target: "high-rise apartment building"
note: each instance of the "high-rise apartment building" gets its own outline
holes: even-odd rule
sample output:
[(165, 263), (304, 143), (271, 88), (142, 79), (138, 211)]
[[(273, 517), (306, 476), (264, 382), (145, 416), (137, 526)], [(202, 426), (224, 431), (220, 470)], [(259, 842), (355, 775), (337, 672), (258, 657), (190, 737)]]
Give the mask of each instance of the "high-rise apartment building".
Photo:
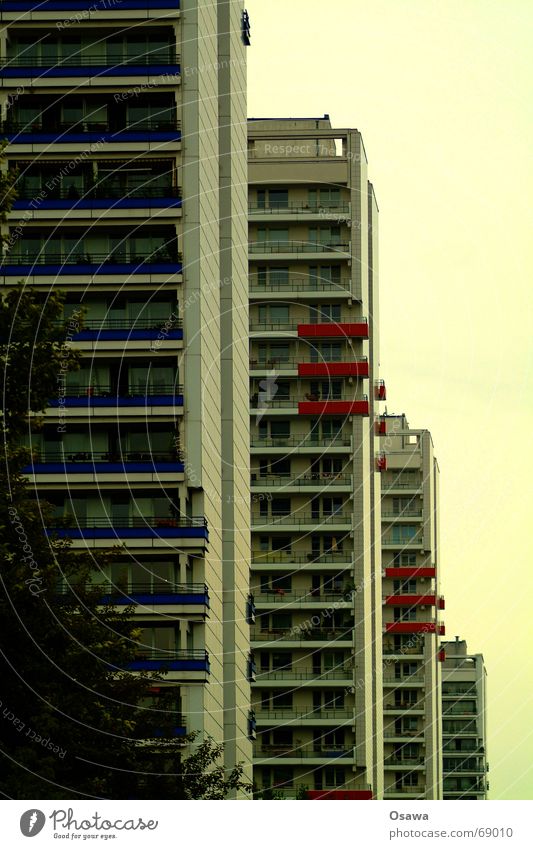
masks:
[(288, 797), (332, 791), (347, 798), (381, 798), (383, 791), (382, 687), (381, 674), (382, 612), (381, 593), (379, 403), (384, 397), (384, 384), (378, 380), (377, 205), (367, 174), (367, 162), (362, 139), (357, 129), (334, 129), (327, 116), (310, 119), (258, 119), (249, 121), (250, 361), (252, 523), (251, 581), (256, 621), (252, 628), (255, 675), (253, 701), (257, 730), (253, 773), (259, 794), (274, 790)]
[(445, 602), (439, 592), (440, 570), (439, 513), (439, 471), (430, 431), (411, 429), (404, 415), (386, 415), (381, 418), (381, 501), (383, 588), (383, 659), (385, 772), (385, 799), (442, 799), (440, 672), (444, 655), (439, 648), (440, 636), (445, 633), (441, 617)]
[(489, 768), (487, 761), (486, 671), (483, 655), (469, 653), (466, 641), (456, 637), (454, 641), (444, 642), (443, 647), (446, 657), (443, 664), (442, 683), (443, 743), (442, 755), (443, 765), (444, 799), (485, 800), (489, 789), (487, 775)]
[(251, 761), (248, 605), (249, 523), (248, 416), (243, 414), (247, 396), (247, 320), (245, 52), (250, 33), (241, 2), (202, 0), (14, 0), (0, 5), (0, 95), (2, 134), (8, 141), (3, 167), (19, 170), (18, 197), (4, 233), (8, 250), (0, 268), (1, 285), (10, 286), (22, 278), (45, 296), (53, 288), (66, 293), (67, 340), (84, 353), (80, 371), (58, 375), (58, 392), (46, 411), (44, 429), (33, 435), (34, 463), (27, 470), (38, 494), (56, 505), (55, 532), (72, 538), (74, 547), (100, 550), (120, 544), (124, 552), (108, 573), (95, 576), (111, 595), (126, 584), (142, 634), (135, 670), (170, 670), (160, 683), (175, 693), (175, 734), (196, 730), (224, 743), (227, 765)]

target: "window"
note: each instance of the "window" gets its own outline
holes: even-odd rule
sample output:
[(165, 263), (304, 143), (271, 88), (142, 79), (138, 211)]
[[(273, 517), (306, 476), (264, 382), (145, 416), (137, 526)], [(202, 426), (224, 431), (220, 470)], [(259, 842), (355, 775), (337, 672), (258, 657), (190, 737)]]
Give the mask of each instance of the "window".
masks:
[(325, 787), (342, 787), (346, 782), (346, 772), (344, 767), (326, 767), (323, 771), (323, 781)]
[(400, 607), (402, 608), (394, 607), (394, 621), (416, 621), (416, 607)]
[(323, 342), (311, 347), (310, 358), (312, 362), (340, 362), (342, 359), (342, 348), (341, 344), (336, 342), (334, 343)]
[(310, 306), (310, 323), (319, 323), (340, 322), (341, 318), (341, 308), (340, 304), (316, 304)]
[(272, 708), (275, 710), (291, 710), (293, 707), (293, 696), (291, 692), (274, 692), (272, 696)]
[(323, 187), (325, 188), (313, 189), (309, 189), (309, 205), (313, 208), (338, 208), (340, 204), (340, 189), (335, 187)]
[(282, 324), (289, 324), (289, 306), (285, 305), (270, 304), (268, 305), (260, 305), (258, 311), (259, 323)]
[(271, 622), (272, 630), (277, 631), (286, 631), (291, 629), (292, 623), (292, 615), (288, 613), (273, 613), (271, 616)]
[(407, 543), (416, 541), (419, 528), (415, 525), (409, 525), (395, 525), (392, 529), (392, 542), (403, 542)]

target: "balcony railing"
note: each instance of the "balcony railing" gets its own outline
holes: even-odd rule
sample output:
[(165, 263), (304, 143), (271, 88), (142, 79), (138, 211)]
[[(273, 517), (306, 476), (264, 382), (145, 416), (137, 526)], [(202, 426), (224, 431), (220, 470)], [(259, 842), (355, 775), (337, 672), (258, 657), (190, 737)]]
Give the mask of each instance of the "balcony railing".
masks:
[(382, 511), (381, 516), (385, 519), (393, 519), (404, 518), (408, 519), (413, 518), (422, 518), (422, 509), (407, 508), (400, 511)]
[(317, 758), (323, 759), (350, 758), (353, 756), (353, 747), (349, 745), (333, 745), (329, 747), (304, 747), (294, 748), (290, 746), (282, 746), (273, 744), (258, 747), (254, 747), (253, 758)]
[[(37, 199), (41, 190), (23, 186), (17, 188), (17, 201), (24, 200), (35, 201), (35, 208), (44, 207), (48, 200), (68, 200), (73, 202), (83, 201), (115, 199), (124, 200), (133, 198), (144, 199), (161, 199), (166, 198), (181, 199), (181, 189), (174, 186), (144, 186), (126, 187), (107, 186), (102, 183), (95, 187), (84, 190), (60, 189), (56, 188), (50, 191), (43, 187), (46, 197), (41, 200)], [(150, 182), (150, 177), (146, 176), (146, 182)]]
[(249, 290), (251, 294), (267, 292), (288, 291), (315, 291), (338, 292), (343, 295), (350, 296), (352, 283), (351, 279), (347, 277), (343, 277), (336, 280), (330, 280), (313, 277), (303, 278), (300, 276), (289, 275), (286, 279), (274, 279), (258, 280), (251, 271)]
[(416, 702), (388, 703), (384, 705), (384, 710), (389, 711), (399, 711), (416, 710), (420, 711), (424, 709), (424, 702), (422, 701)]
[(118, 58), (113, 58), (100, 54), (83, 53), (79, 52), (71, 56), (31, 56), (23, 54), (6, 58), (3, 68), (63, 68), (106, 67), (111, 69), (132, 66), (174, 65), (179, 64), (180, 58), (172, 49), (158, 52)]
[(282, 368), (292, 370), (297, 370), (299, 365), (307, 364), (314, 365), (320, 365), (324, 364), (329, 365), (347, 363), (368, 363), (367, 357), (348, 356), (342, 355), (338, 356), (332, 355), (325, 355), (318, 359), (310, 360), (306, 358), (302, 357), (296, 359), (292, 358), (275, 358), (264, 360), (250, 359), (249, 364), (251, 370), (258, 370)]
[[(122, 318), (112, 318), (108, 317), (99, 319), (90, 319), (84, 318), (78, 329), (75, 329), (73, 337), (85, 330), (93, 331), (108, 330), (159, 330), (165, 327), (164, 331), (183, 328), (183, 320), (175, 318), (169, 314), (156, 318), (133, 318), (125, 316)], [(55, 321), (53, 326), (69, 330), (69, 317), (65, 317), (63, 320)], [(173, 325), (168, 329), (168, 324)]]
[(152, 385), (136, 388), (123, 389), (102, 385), (97, 386), (80, 384), (72, 387), (68, 386), (64, 387), (64, 394), (66, 398), (116, 398), (118, 403), (119, 399), (127, 398), (146, 397), (159, 395), (170, 396), (183, 395), (183, 386), (174, 384), (160, 383), (153, 383)]
[(252, 474), (251, 481), (251, 486), (256, 488), (267, 487), (324, 487), (330, 484), (348, 486), (352, 484), (352, 477), (348, 475), (329, 473), (319, 473), (309, 476), (302, 476), (294, 477), (290, 474), (286, 476), (262, 475)]
[(400, 539), (393, 536), (387, 536), (383, 535), (382, 540), (383, 545), (391, 546), (392, 545), (401, 548), (410, 546), (414, 546), (423, 547), (423, 539), (419, 537), (415, 537), (405, 538)]
[(79, 464), (88, 463), (121, 463), (125, 464), (134, 463), (179, 463), (179, 455), (173, 451), (164, 452), (140, 451), (81, 451), (71, 452), (42, 450), (34, 449), (31, 464), (61, 463)]
[(272, 590), (267, 592), (263, 592), (255, 598), (259, 604), (274, 604), (294, 602), (305, 604), (315, 604), (319, 602), (351, 601), (350, 591), (345, 593), (341, 592), (323, 593), (310, 589), (306, 592), (302, 591), (303, 594), (289, 593), (279, 590), (280, 591)]
[(305, 448), (328, 447), (351, 447), (352, 442), (351, 437), (342, 437), (338, 436), (330, 437), (318, 437), (302, 435), (301, 437), (268, 437), (262, 438), (257, 436), (251, 439), (251, 447), (256, 448), (277, 448), (294, 447)]
[(7, 265), (23, 266), (28, 265), (34, 266), (53, 265), (113, 265), (117, 264), (154, 265), (161, 263), (180, 263), (182, 258), (180, 253), (172, 253), (166, 250), (157, 249), (152, 253), (140, 255), (132, 253), (103, 253), (85, 252), (33, 254), (7, 254), (0, 260), (0, 266)]
[(319, 516), (312, 514), (303, 514), (299, 513), (295, 515), (291, 513), (273, 514), (266, 516), (252, 515), (252, 526), (275, 525), (292, 525), (296, 526), (311, 525), (316, 527), (321, 525), (342, 524), (351, 525), (352, 519), (352, 514), (338, 512), (334, 514), (323, 514)]
[(139, 516), (119, 517), (105, 516), (99, 517), (66, 515), (49, 519), (46, 525), (50, 528), (81, 528), (85, 529), (112, 528), (118, 529), (123, 528), (144, 528), (148, 527), (160, 529), (175, 528), (207, 528), (207, 520), (203, 516), (180, 518), (157, 516)]
[(420, 757), (396, 757), (392, 756), (384, 759), (385, 766), (423, 766), (425, 762), (424, 758)]
[(382, 479), (382, 489), (386, 490), (399, 489), (410, 489), (419, 490), (422, 485), (420, 481), (404, 481), (397, 479), (392, 480)]
[(256, 681), (259, 682), (277, 680), (321, 681), (328, 680), (351, 680), (353, 675), (353, 667), (345, 669), (329, 670), (322, 672), (309, 669), (290, 669), (261, 671), (257, 673)]
[(147, 118), (134, 123), (129, 123), (123, 126), (118, 126), (107, 121), (90, 121), (84, 120), (76, 123), (68, 122), (56, 122), (44, 123), (40, 120), (29, 122), (23, 122), (15, 120), (6, 120), (0, 124), (1, 132), (9, 135), (14, 133), (59, 135), (74, 133), (119, 133), (158, 132), (163, 131), (168, 132), (179, 130), (181, 126), (179, 121), (175, 119), (170, 120), (166, 119)]
[(424, 682), (425, 678), (423, 673), (414, 673), (416, 674), (398, 676), (394, 674), (384, 674), (382, 679), (384, 683), (388, 684), (391, 683), (397, 684), (399, 685), (408, 684), (412, 682)]
[(270, 552), (256, 551), (252, 551), (252, 563), (259, 564), (284, 563), (297, 564), (332, 564), (350, 562), (352, 558), (352, 553), (339, 551), (334, 553), (324, 554), (317, 554), (310, 552), (303, 554), (296, 554), (289, 551), (276, 551)]
[(267, 254), (286, 253), (297, 254), (320, 253), (350, 253), (350, 243), (323, 244), (314, 242), (299, 242), (294, 240), (283, 242), (253, 242), (249, 243), (249, 254)]
[(281, 203), (271, 202), (267, 205), (249, 204), (249, 212), (254, 213), (269, 214), (290, 213), (294, 214), (319, 213), (327, 214), (332, 213), (350, 213), (350, 205), (347, 203), (324, 203), (306, 204), (299, 202), (279, 202)]
[[(169, 582), (153, 583), (148, 582), (144, 583), (138, 582), (129, 583), (127, 587), (110, 581), (101, 583), (95, 583), (91, 582), (86, 585), (87, 589), (101, 593), (102, 597), (113, 599), (135, 598), (137, 596), (156, 596), (160, 595), (177, 597), (174, 603), (179, 603), (178, 596), (197, 597), (197, 603), (203, 603), (208, 595), (208, 588), (206, 584), (198, 583), (179, 583)], [(71, 592), (69, 587), (61, 587), (58, 591), (58, 595), (67, 595)]]
[(407, 645), (398, 647), (390, 645), (384, 644), (382, 652), (386, 655), (424, 655), (424, 648), (423, 644), (417, 646)]
[(326, 719), (351, 719), (354, 715), (354, 709), (328, 707), (322, 708), (317, 708), (310, 705), (308, 706), (299, 706), (292, 709), (267, 709), (259, 708), (258, 717), (263, 720), (279, 719), (280, 720), (288, 719), (295, 720), (313, 720), (320, 721)]
[(251, 642), (298, 641), (319, 641), (323, 642), (336, 641), (352, 641), (353, 629), (331, 629), (327, 630), (294, 626), (292, 629), (288, 630), (275, 629), (267, 631), (260, 630), (252, 632), (251, 637)]
[(138, 650), (136, 659), (123, 666), (130, 671), (147, 670), (194, 672), (209, 672), (210, 666), (208, 653), (203, 650), (170, 650), (166, 651), (153, 649)]

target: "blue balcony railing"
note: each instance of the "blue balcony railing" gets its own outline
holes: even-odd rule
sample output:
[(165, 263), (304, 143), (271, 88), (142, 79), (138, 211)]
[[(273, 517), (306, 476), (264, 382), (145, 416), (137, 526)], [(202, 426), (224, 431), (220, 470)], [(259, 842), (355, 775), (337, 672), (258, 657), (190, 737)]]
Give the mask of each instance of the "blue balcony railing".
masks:
[(138, 659), (126, 664), (125, 668), (130, 671), (156, 671), (201, 672), (210, 673), (209, 655), (206, 651), (198, 650), (180, 650), (170, 651), (148, 650), (139, 653)]
[(168, 582), (164, 584), (150, 584), (134, 583), (126, 590), (114, 584), (99, 584), (97, 588), (102, 592), (102, 603), (107, 604), (112, 603), (118, 605), (126, 604), (172, 605), (202, 605), (209, 609), (209, 596), (207, 584), (175, 584)]
[(173, 254), (162, 250), (155, 250), (151, 253), (143, 256), (130, 253), (102, 253), (84, 252), (53, 254), (29, 254), (7, 255), (0, 259), (0, 276), (74, 275), (79, 274), (91, 275), (98, 274), (156, 274), (160, 273), (179, 274), (182, 270), (182, 258), (180, 253)]
[(80, 539), (156, 539), (168, 538), (197, 539), (202, 544), (208, 540), (208, 527), (206, 517), (175, 518), (167, 516), (135, 516), (115, 518), (111, 516), (95, 517), (88, 517), (65, 516), (49, 520), (46, 531), (49, 536), (56, 536), (61, 538)]
[[(116, 9), (118, 15), (123, 10), (135, 10), (176, 9), (180, 9), (180, 0), (5, 0), (0, 5), (0, 17), (3, 12), (14, 12), (31, 11), (35, 12), (74, 11), (111, 12)], [(76, 17), (73, 22), (77, 22)]]
[(130, 452), (110, 451), (96, 452), (92, 451), (64, 452), (55, 452), (47, 451), (42, 453), (35, 451), (31, 461), (23, 469), (24, 473), (40, 475), (49, 474), (92, 474), (103, 473), (162, 472), (169, 471), (177, 473), (184, 473), (184, 464), (178, 458), (175, 452), (148, 452), (134, 451)]
[(112, 125), (106, 121), (95, 122), (85, 121), (74, 124), (66, 124), (42, 123), (41, 119), (32, 123), (9, 120), (0, 125), (0, 135), (8, 140), (10, 144), (17, 144), (84, 143), (95, 141), (110, 143), (147, 141), (178, 141), (181, 137), (180, 123), (176, 120), (145, 119), (125, 126)]
[(60, 396), (49, 401), (49, 407), (54, 408), (99, 407), (131, 407), (154, 406), (183, 406), (183, 386), (169, 384), (154, 384), (143, 391), (135, 389), (126, 390), (114, 389), (108, 386), (97, 386), (80, 385), (74, 388), (64, 387), (63, 391)]

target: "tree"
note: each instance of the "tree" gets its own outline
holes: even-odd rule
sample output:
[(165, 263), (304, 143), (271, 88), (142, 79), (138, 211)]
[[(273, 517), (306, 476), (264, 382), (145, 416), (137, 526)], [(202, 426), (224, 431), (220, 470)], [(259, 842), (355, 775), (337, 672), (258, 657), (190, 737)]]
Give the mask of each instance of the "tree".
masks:
[(50, 520), (50, 507), (31, 490), (22, 470), (31, 458), (31, 451), (20, 444), (39, 424), (39, 416), (57, 389), (57, 375), (76, 367), (79, 355), (64, 343), (65, 328), (61, 321), (62, 298), (50, 293), (45, 304), (33, 290), (17, 285), (0, 303), (0, 350), (2, 398), (1, 410), (2, 460), (0, 467), (0, 672), (3, 684), (0, 723), (3, 766), (0, 779), (0, 793), (13, 798), (225, 798), (233, 789), (247, 789), (240, 765), (227, 775), (217, 763), (223, 748), (211, 740), (203, 740), (192, 754), (182, 758), (184, 742), (194, 746), (195, 736), (172, 738), (175, 708), (171, 689), (164, 689), (151, 706), (144, 704), (154, 682), (153, 676), (128, 673), (127, 666), (135, 657), (139, 634), (131, 618), (132, 608), (103, 602), (101, 593), (91, 580), (115, 555), (112, 551), (100, 557), (73, 550), (68, 540), (55, 539), (45, 532)]

